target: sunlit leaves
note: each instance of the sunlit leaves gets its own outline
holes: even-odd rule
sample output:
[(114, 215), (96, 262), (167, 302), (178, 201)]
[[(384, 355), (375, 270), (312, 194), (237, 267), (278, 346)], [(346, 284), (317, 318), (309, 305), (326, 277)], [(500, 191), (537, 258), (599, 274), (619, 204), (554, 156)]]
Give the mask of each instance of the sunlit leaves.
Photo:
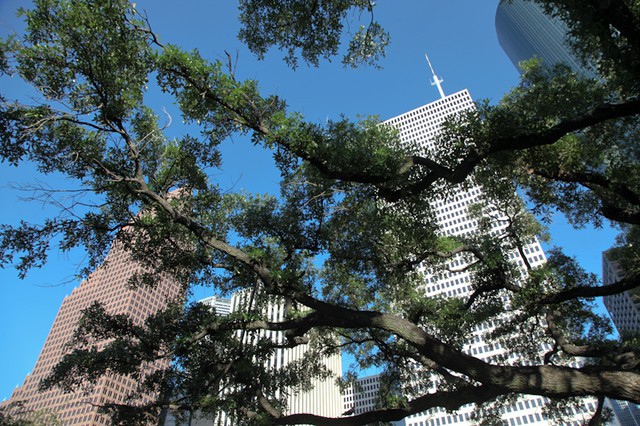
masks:
[[(312, 378), (326, 378), (320, 359), (340, 346), (355, 355), (360, 368), (375, 367), (387, 371), (387, 405), (407, 407), (409, 400), (398, 394), (400, 378), (412, 377), (414, 391), (455, 391), (481, 382), (506, 395), (515, 391), (560, 394), (542, 386), (568, 370), (550, 368), (570, 361), (577, 354), (590, 354), (592, 364), (621, 366), (612, 356), (591, 355), (621, 348), (607, 339), (607, 321), (594, 314), (586, 293), (599, 284), (567, 257), (554, 251), (547, 265), (532, 266), (526, 250), (543, 232), (516, 193), (528, 195), (537, 214), (562, 210), (576, 224), (600, 224), (604, 217), (633, 225), (639, 220), (638, 136), (636, 75), (622, 69), (614, 84), (583, 78), (562, 67), (549, 71), (531, 62), (521, 84), (496, 106), (484, 103), (447, 121), (432, 150), (425, 152), (414, 143), (400, 144), (398, 132), (374, 118), (310, 121), (288, 109), (283, 99), (262, 94), (256, 80), (239, 81), (233, 71), (197, 52), (158, 43), (144, 19), (128, 2), (99, 0), (84, 2), (41, 0), (27, 13), (28, 35), (21, 41), (13, 39), (1, 44), (0, 71), (17, 72), (42, 95), (38, 104), (3, 103), (0, 113), (0, 156), (14, 165), (32, 160), (43, 173), (61, 173), (78, 181), (82, 190), (96, 198), (57, 205), (63, 216), (39, 226), (28, 224), (0, 228), (1, 267), (14, 262), (21, 274), (44, 263), (51, 248), (87, 247), (90, 267), (97, 266), (114, 243), (142, 267), (128, 278), (131, 286), (153, 286), (159, 277), (172, 276), (187, 290), (194, 284), (209, 286), (214, 293), (251, 292), (253, 304), (224, 318), (201, 306), (175, 307), (150, 317), (144, 326), (93, 305), (84, 315), (74, 348), (47, 383), (72, 389), (109, 371), (141, 378), (139, 391), (163, 397), (156, 402), (212, 417), (221, 410), (259, 422), (272, 420), (258, 404), (258, 395), (265, 395), (276, 409), (286, 408), (286, 394), (309, 388)], [(372, 16), (374, 4), (366, 0), (300, 1), (241, 1), (242, 38), (261, 58), (273, 45), (285, 50), (285, 60), (294, 68), (300, 58), (314, 66), (340, 52), (341, 34), (352, 12), (372, 17), (349, 42), (345, 65), (378, 64), (389, 38)], [(231, 138), (270, 150), (282, 177), (279, 194), (222, 193), (215, 182), (223, 159), (218, 145)], [(467, 212), (472, 231), (448, 237), (440, 230), (438, 204), (456, 201), (460, 191), (478, 183), (483, 189)], [(157, 112), (144, 102), (149, 78), (156, 79), (158, 89), (174, 97), (190, 133), (169, 138)], [(305, 336), (314, 339), (304, 359), (275, 370), (266, 367), (279, 343), (265, 336), (287, 326), (288, 345)], [(637, 229), (630, 225), (616, 257), (630, 274), (637, 274)], [(509, 352), (489, 359), (491, 366), (469, 355), (468, 337), (482, 337), (491, 351), (500, 345)], [(538, 381), (538, 365), (512, 370), (501, 364), (541, 362), (540, 343), (555, 342), (545, 359), (552, 374)], [(112, 408), (116, 419), (138, 421), (157, 406), (132, 410)], [(265, 311), (274, 301), (284, 307), (284, 323), (271, 324)], [(145, 376), (143, 368), (162, 358), (175, 360), (165, 371)], [(481, 412), (491, 422), (502, 400)], [(621, 90), (622, 74), (634, 83)], [(602, 394), (598, 386), (580, 393)], [(627, 388), (611, 381), (621, 395)], [(506, 386), (504, 377), (518, 377)]]
[(134, 11), (128, 2), (101, 2), (81, 3), (42, 1), (37, 8), (23, 11), (29, 30), (26, 43), (17, 57), (19, 70), (25, 79), (41, 90), (45, 97), (55, 100), (69, 99), (73, 109), (87, 113), (95, 111), (102, 122), (121, 120), (129, 115), (142, 99), (152, 60), (146, 34), (137, 30)]
[(349, 42), (348, 52), (343, 59), (344, 66), (356, 67), (363, 64), (375, 67), (381, 67), (379, 63), (385, 55), (385, 50), (390, 41), (390, 37), (377, 22), (372, 22), (367, 26), (361, 25), (357, 32)]
[(240, 5), (240, 20), (243, 25), (239, 33), (239, 38), (246, 43), (250, 50), (260, 58), (264, 57), (271, 47), (276, 47), (286, 53), (284, 57), (285, 62), (294, 69), (298, 66), (299, 57), (308, 64), (318, 66), (321, 59), (329, 60), (339, 53), (344, 27), (350, 24), (350, 16), (371, 15), (371, 21), (361, 25), (349, 41), (348, 49), (343, 59), (343, 65), (355, 67), (363, 64), (377, 66), (379, 61), (384, 55), (385, 49), (389, 42), (389, 36), (373, 18), (375, 3), (367, 0), (345, 0), (315, 1), (293, 0), (285, 2), (266, 0), (241, 0)]

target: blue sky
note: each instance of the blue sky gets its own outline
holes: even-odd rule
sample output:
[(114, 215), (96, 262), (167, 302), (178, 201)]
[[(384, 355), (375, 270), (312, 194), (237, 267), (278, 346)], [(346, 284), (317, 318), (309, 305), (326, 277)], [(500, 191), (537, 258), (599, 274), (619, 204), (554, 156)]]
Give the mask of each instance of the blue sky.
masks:
[[(225, 60), (225, 50), (238, 58), (236, 72), (238, 79), (257, 79), (264, 94), (276, 94), (287, 100), (290, 110), (300, 112), (309, 120), (320, 122), (343, 115), (354, 118), (358, 115), (377, 115), (384, 120), (438, 99), (438, 91), (429, 84), (430, 74), (423, 54), (427, 52), (447, 94), (467, 88), (475, 100), (488, 99), (495, 102), (518, 81), (518, 74), (498, 44), (494, 27), (494, 17), (497, 0), (424, 0), (380, 1), (375, 13), (378, 20), (391, 34), (391, 42), (381, 70), (368, 68), (347, 70), (342, 67), (339, 59), (312, 69), (302, 64), (295, 72), (285, 66), (280, 52), (273, 51), (260, 63), (235, 38), (238, 28), (234, 2), (185, 0), (181, 2), (162, 0), (139, 0), (138, 9), (147, 11), (153, 28), (165, 43), (174, 43), (189, 49), (198, 48), (204, 57)], [(84, 256), (79, 251), (70, 255), (52, 252), (48, 266), (29, 274), (25, 280), (18, 280), (16, 270), (0, 269), (0, 398), (5, 400), (33, 367), (62, 301), (80, 283), (73, 277)], [(242, 139), (235, 139), (224, 145), (223, 174), (217, 176), (222, 186), (230, 190), (269, 192), (277, 190), (277, 176), (266, 153)], [(64, 179), (39, 176), (29, 164), (16, 169), (0, 163), (0, 198), (5, 205), (0, 210), (0, 223), (14, 224), (21, 220), (37, 222), (52, 211), (41, 204), (19, 200), (30, 194), (11, 188), (39, 180), (57, 187), (65, 187)], [(573, 230), (559, 218), (549, 227), (555, 244), (563, 246), (569, 254), (576, 256), (589, 271), (600, 273), (601, 252), (612, 245), (615, 233), (610, 230)], [(0, 0), (0, 35), (21, 30), (22, 25), (14, 16), (14, 10), (29, 3), (15, 0)], [(178, 135), (183, 129), (179, 114), (169, 98), (151, 97), (152, 107), (161, 115), (164, 107), (173, 119), (168, 133)], [(4, 93), (18, 93), (21, 89), (15, 78), (0, 80), (0, 90)], [(209, 294), (199, 289), (195, 296), (201, 299)]]

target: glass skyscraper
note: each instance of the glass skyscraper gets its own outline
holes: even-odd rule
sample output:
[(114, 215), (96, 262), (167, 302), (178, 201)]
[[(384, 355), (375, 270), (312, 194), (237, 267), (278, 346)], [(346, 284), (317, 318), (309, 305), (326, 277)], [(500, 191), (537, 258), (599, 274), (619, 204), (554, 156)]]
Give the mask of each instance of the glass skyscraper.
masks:
[(585, 70), (579, 60), (572, 52), (566, 43), (567, 33), (567, 27), (560, 19), (546, 15), (541, 6), (533, 2), (525, 0), (515, 0), (511, 1), (500, 1), (496, 11), (495, 22), (496, 30), (499, 43), (516, 68), (521, 71), (519, 65), (521, 61), (537, 58), (542, 61), (543, 66), (551, 67), (562, 62), (575, 70)]

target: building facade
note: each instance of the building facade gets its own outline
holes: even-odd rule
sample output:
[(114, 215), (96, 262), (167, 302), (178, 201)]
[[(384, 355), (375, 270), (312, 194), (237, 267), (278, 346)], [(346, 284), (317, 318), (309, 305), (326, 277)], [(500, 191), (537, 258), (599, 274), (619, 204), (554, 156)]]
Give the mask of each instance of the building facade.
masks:
[(219, 296), (211, 296), (206, 298), (199, 301), (199, 303), (204, 304), (210, 306), (214, 308), (217, 314), (225, 316), (231, 314), (231, 308), (232, 302), (231, 298), (227, 298)]
[(378, 403), (378, 398), (380, 390), (381, 381), (381, 374), (374, 375), (357, 378), (352, 385), (347, 388), (343, 396), (344, 406), (344, 413), (351, 415), (358, 415), (379, 408)]
[[(339, 417), (342, 413), (342, 395), (335, 379), (342, 377), (342, 360), (340, 352), (324, 357), (322, 361), (325, 367), (332, 372), (331, 377), (325, 379), (313, 378), (311, 390), (306, 392), (290, 392), (287, 399), (287, 407), (286, 414), (307, 413), (330, 417)], [(274, 369), (282, 368), (293, 362), (300, 360), (309, 352), (309, 345), (299, 345), (292, 348), (277, 348), (268, 362), (268, 367)], [(266, 303), (262, 309), (267, 320), (275, 322), (285, 321), (286, 308), (282, 301), (274, 300)], [(231, 311), (237, 311), (251, 309), (247, 304), (249, 299), (245, 293), (235, 293), (231, 299)], [(280, 344), (286, 343), (283, 332), (266, 331), (262, 330), (254, 337), (267, 337)]]
[(567, 45), (567, 27), (560, 19), (546, 15), (541, 6), (531, 1), (523, 0), (516, 0), (508, 1), (500, 0), (496, 11), (495, 24), (499, 44), (517, 69), (521, 72), (520, 62), (534, 58), (540, 59), (543, 66), (550, 67), (557, 64), (563, 63), (575, 70), (587, 72), (579, 60)]
[[(634, 334), (640, 334), (640, 289), (635, 289), (604, 297), (603, 301), (617, 330), (621, 334), (631, 333)], [(635, 404), (626, 401), (608, 400), (609, 406), (622, 426), (640, 426), (640, 408)], [(604, 285), (612, 284), (624, 278), (624, 272), (619, 263), (614, 258), (615, 248), (602, 253), (602, 281)]]
[[(437, 148), (434, 141), (444, 121), (452, 115), (475, 108), (474, 102), (467, 90), (462, 90), (388, 120), (383, 123), (395, 127), (404, 143), (416, 146), (424, 153), (437, 154)], [(470, 236), (479, 233), (479, 222), (468, 214), (468, 208), (483, 198), (482, 187), (473, 186), (467, 189), (459, 191), (455, 196), (433, 200), (440, 232), (444, 235), (453, 236)], [(452, 272), (442, 275), (426, 269), (426, 280), (423, 291), (429, 296), (468, 297), (472, 292), (470, 272), (464, 270), (466, 263), (461, 256), (452, 260), (449, 265)], [(549, 425), (549, 420), (545, 415), (543, 409), (547, 402), (544, 398), (535, 396), (524, 396), (502, 408), (501, 417), (504, 425), (517, 426), (526, 424), (537, 425)], [(436, 409), (410, 416), (403, 420), (402, 425), (411, 426), (472, 425), (473, 406), (465, 406), (453, 414), (443, 409)], [(497, 343), (489, 343), (482, 337), (499, 324), (493, 322), (478, 325), (463, 348), (469, 354), (489, 362), (495, 362), (506, 350)], [(546, 263), (546, 257), (538, 241), (534, 240), (524, 247), (522, 256), (516, 250), (509, 254), (511, 261), (523, 267), (528, 264), (532, 269)], [(594, 400), (587, 400), (568, 409), (565, 425), (578, 426), (589, 420), (596, 407)], [(349, 405), (356, 411), (362, 406), (370, 407), (372, 400), (366, 395), (358, 395), (358, 387), (350, 398), (355, 404)], [(508, 224), (507, 218), (498, 214), (492, 224), (491, 233), (497, 236), (504, 232)], [(519, 358), (511, 357), (506, 362), (516, 365), (520, 362)], [(360, 378), (360, 381), (377, 380), (376, 376)], [(545, 343), (541, 341), (541, 351), (545, 349)]]
[[(620, 334), (627, 333), (640, 333), (640, 290), (636, 289), (617, 294), (603, 297), (604, 304), (608, 311), (616, 328)], [(614, 249), (602, 253), (602, 273), (603, 285), (612, 284), (624, 278), (624, 272), (617, 261), (613, 260)]]
[[(116, 242), (112, 247), (102, 266), (97, 269), (65, 298), (56, 317), (33, 370), (26, 378), (23, 384), (15, 389), (10, 399), (2, 405), (11, 407), (18, 403), (23, 416), (41, 416), (43, 412), (50, 416), (50, 424), (73, 425), (110, 425), (109, 417), (98, 413), (98, 406), (107, 403), (143, 403), (151, 401), (151, 395), (132, 401), (127, 397), (137, 388), (137, 382), (130, 377), (114, 375), (102, 376), (94, 387), (72, 393), (65, 393), (57, 387), (44, 392), (38, 390), (39, 382), (49, 375), (54, 367), (62, 358), (69, 349), (65, 346), (72, 338), (83, 311), (95, 302), (100, 302), (109, 314), (126, 314), (137, 324), (142, 324), (146, 318), (163, 308), (170, 302), (183, 300), (182, 286), (170, 279), (166, 278), (159, 280), (154, 288), (142, 287), (135, 289), (130, 289), (129, 278), (135, 273), (143, 270), (140, 266), (131, 261), (126, 251), (120, 248)], [(160, 363), (149, 367), (149, 372), (166, 364)]]
[[(330, 356), (324, 356), (322, 360), (323, 365), (331, 372), (331, 376), (323, 379), (317, 378), (312, 379), (310, 391), (300, 392), (291, 391), (286, 399), (287, 406), (286, 414), (309, 413), (329, 417), (339, 417), (343, 412), (343, 397), (336, 380), (342, 376), (342, 355), (338, 352)], [(233, 312), (239, 312), (252, 310), (253, 298), (249, 292), (239, 292), (234, 294), (229, 298), (214, 296), (203, 299), (199, 302), (215, 308), (217, 313), (221, 315), (227, 315)], [(278, 369), (286, 367), (290, 363), (302, 360), (309, 350), (309, 345), (299, 345), (292, 348), (276, 348), (266, 365), (270, 369)], [(263, 304), (262, 313), (268, 321), (279, 322), (285, 320), (285, 304), (275, 300)], [(250, 345), (255, 339), (268, 337), (278, 344), (286, 343), (283, 333), (263, 330), (257, 333), (245, 334), (242, 338)], [(215, 419), (214, 423), (223, 426), (235, 424), (233, 420), (222, 413)], [(189, 424), (194, 426), (199, 425), (211, 424), (212, 419), (203, 418), (196, 414)], [(175, 425), (175, 419), (169, 417), (164, 425)]]

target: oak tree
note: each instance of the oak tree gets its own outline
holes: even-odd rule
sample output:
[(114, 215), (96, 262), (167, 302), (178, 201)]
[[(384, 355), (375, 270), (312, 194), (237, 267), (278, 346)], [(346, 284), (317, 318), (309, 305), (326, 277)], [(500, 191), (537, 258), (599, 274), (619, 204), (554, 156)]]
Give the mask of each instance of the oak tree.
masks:
[[(158, 40), (144, 14), (124, 0), (39, 0), (23, 14), (28, 26), (25, 35), (2, 41), (1, 72), (18, 75), (42, 94), (41, 104), (3, 97), (0, 112), (0, 158), (17, 167), (28, 161), (45, 173), (62, 173), (83, 188), (58, 215), (41, 224), (4, 225), (0, 230), (0, 266), (14, 265), (24, 277), (30, 268), (45, 266), (49, 249), (84, 246), (90, 255), (85, 274), (100, 264), (114, 239), (123, 242), (132, 257), (152, 271), (132, 278), (132, 285), (153, 285), (155, 274), (172, 274), (186, 289), (203, 283), (222, 293), (253, 292), (255, 309), (222, 316), (200, 305), (170, 306), (140, 326), (95, 304), (86, 312), (69, 353), (41, 386), (60, 386), (69, 391), (84, 381), (94, 381), (107, 371), (141, 378), (138, 392), (159, 395), (156, 402), (145, 406), (105, 405), (115, 423), (132, 424), (162, 410), (213, 416), (224, 410), (241, 423), (290, 424), (357, 424), (396, 420), (440, 406), (450, 410), (476, 403), (481, 417), (520, 395), (541, 395), (553, 402), (588, 396), (640, 402), (640, 350), (637, 336), (613, 337), (607, 321), (593, 311), (593, 299), (638, 288), (639, 274), (640, 175), (638, 134), (640, 111), (640, 4), (637, 0), (537, 1), (566, 21), (580, 56), (596, 66), (598, 79), (590, 79), (560, 65), (552, 70), (530, 63), (519, 85), (495, 106), (480, 102), (476, 109), (448, 119), (431, 153), (400, 142), (396, 131), (372, 119), (311, 122), (289, 109), (280, 97), (261, 94), (257, 81), (239, 79), (221, 63)], [(299, 57), (313, 65), (336, 54), (348, 11), (374, 12), (373, 1), (272, 1), (242, 0), (242, 38), (259, 57), (273, 45), (287, 51), (285, 60), (295, 66)], [(605, 286), (559, 250), (550, 252), (546, 265), (517, 267), (508, 258), (543, 232), (526, 206), (539, 215), (561, 210), (576, 225), (612, 221), (622, 232), (616, 256), (627, 274), (618, 282)], [(325, 374), (320, 358), (340, 350), (354, 355), (358, 368), (375, 367), (384, 372), (388, 391), (376, 411), (332, 419), (306, 413), (286, 415), (286, 392), (308, 386), (311, 377)], [(222, 161), (218, 145), (232, 135), (270, 150), (281, 175), (280, 194), (267, 195), (223, 192), (215, 178)], [(432, 200), (444, 200), (477, 183), (485, 196), (468, 212), (478, 218), (480, 232), (457, 238), (440, 233)], [(201, 130), (200, 136), (167, 137), (154, 108), (144, 102), (151, 81), (175, 98), (185, 119)], [(426, 296), (426, 271), (436, 274), (450, 273), (452, 259), (461, 258), (473, 277), (470, 293), (448, 298)], [(276, 371), (264, 363), (281, 344), (264, 338), (247, 346), (237, 333), (255, 334), (265, 330), (284, 332), (287, 347), (314, 343), (304, 360)], [(389, 38), (374, 20), (351, 40), (346, 63), (377, 63)], [(480, 323), (497, 324), (482, 336), (487, 343), (503, 347), (506, 355), (485, 361), (462, 350), (465, 340)], [(263, 317), (261, 305), (277, 298), (288, 309), (283, 322)], [(174, 360), (168, 369), (146, 377), (141, 367), (165, 356)], [(500, 233), (491, 232), (495, 219), (509, 222)], [(91, 350), (94, 343), (110, 341), (102, 351)]]

